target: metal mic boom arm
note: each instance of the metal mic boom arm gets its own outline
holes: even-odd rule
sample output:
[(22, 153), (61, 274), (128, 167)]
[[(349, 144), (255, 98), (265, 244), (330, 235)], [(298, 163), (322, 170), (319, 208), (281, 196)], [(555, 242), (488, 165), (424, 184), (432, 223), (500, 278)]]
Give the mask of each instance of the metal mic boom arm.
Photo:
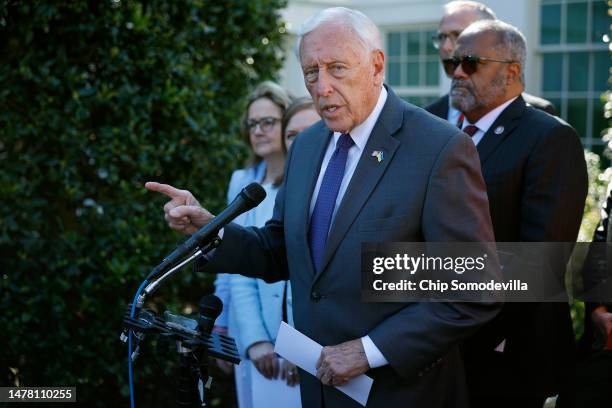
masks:
[(219, 246), (221, 242), (221, 238), (217, 236), (207, 245), (203, 248), (198, 248), (188, 257), (157, 278), (148, 284), (143, 291), (143, 292), (139, 297), (136, 306), (139, 309), (143, 307), (146, 297), (153, 294), (160, 286), (163, 282), (178, 271), (184, 266), (201, 257), (215, 248)]

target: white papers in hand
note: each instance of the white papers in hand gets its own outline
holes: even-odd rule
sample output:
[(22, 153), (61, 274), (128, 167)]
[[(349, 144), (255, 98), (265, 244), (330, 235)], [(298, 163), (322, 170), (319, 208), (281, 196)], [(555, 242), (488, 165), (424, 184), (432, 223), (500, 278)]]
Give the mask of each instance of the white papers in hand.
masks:
[[(275, 344), (275, 352), (281, 356), (316, 377), (316, 363), (321, 353), (322, 346), (284, 322), (281, 322)], [(373, 383), (373, 379), (363, 374), (352, 379), (344, 385), (335, 387), (336, 388), (362, 405), (365, 406)]]

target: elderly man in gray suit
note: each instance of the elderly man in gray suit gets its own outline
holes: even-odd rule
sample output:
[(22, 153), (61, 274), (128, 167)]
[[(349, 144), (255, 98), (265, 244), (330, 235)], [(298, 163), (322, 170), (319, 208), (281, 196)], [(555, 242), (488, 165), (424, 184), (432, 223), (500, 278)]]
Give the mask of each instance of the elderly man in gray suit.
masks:
[[(366, 303), (361, 301), (361, 242), (421, 241), (444, 242), (455, 241), (494, 242), (486, 192), (475, 147), (469, 138), (455, 127), (401, 100), (383, 82), (385, 66), (379, 31), (372, 21), (360, 12), (344, 8), (325, 9), (306, 21), (299, 34), (298, 51), (305, 82), (322, 120), (297, 136), (287, 160), (284, 183), (278, 193), (273, 218), (262, 228), (243, 228), (230, 224), (223, 229), (223, 240), (205, 270), (239, 273), (272, 281), (291, 278), (295, 327), (324, 346), (317, 365), (317, 377), (300, 373), (303, 407), (355, 407), (359, 405), (333, 387), (367, 372), (374, 380), (367, 407), (461, 407), (467, 405), (463, 368), (458, 345), (498, 313), (498, 303)], [(164, 214), (170, 227), (190, 235), (213, 218), (188, 191), (157, 183), (147, 183), (146, 188), (169, 195)]]

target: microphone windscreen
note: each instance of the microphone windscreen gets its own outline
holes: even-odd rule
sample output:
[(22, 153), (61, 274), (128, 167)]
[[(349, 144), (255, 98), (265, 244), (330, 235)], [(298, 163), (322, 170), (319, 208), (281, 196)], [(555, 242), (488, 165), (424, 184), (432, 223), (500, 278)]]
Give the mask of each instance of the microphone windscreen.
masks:
[(246, 186), (242, 191), (244, 197), (248, 200), (250, 205), (254, 207), (260, 204), (266, 197), (266, 193), (264, 189), (259, 183), (253, 182)]
[(215, 320), (219, 316), (222, 311), (223, 307), (223, 303), (217, 296), (213, 295), (206, 295), (200, 300), (199, 307), (200, 316), (201, 315), (210, 319)]

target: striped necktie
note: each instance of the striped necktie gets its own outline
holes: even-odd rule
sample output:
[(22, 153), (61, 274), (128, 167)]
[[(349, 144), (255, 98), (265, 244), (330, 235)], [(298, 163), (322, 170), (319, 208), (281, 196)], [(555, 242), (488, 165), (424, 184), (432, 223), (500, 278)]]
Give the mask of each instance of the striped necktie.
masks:
[(461, 112), (457, 120), (456, 125), (459, 129), (461, 129), (463, 125), (464, 118), (464, 114), (462, 113)]

